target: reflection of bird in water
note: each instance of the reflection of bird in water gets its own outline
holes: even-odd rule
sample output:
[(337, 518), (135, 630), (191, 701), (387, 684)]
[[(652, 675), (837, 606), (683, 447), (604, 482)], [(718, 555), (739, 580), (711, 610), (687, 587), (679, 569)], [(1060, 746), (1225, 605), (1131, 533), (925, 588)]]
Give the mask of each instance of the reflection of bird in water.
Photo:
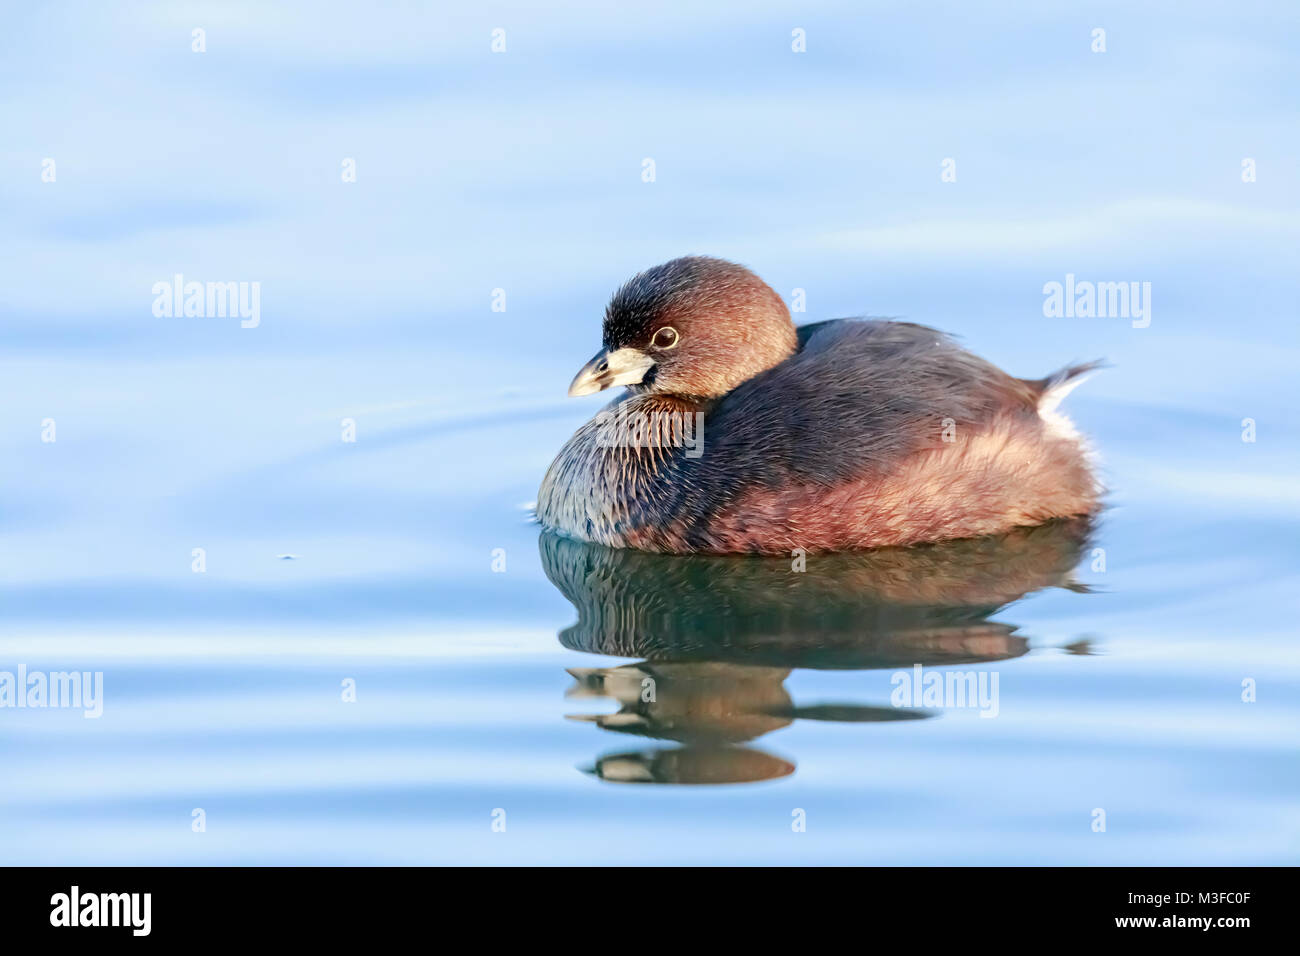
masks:
[(670, 663), (655, 665), (647, 662), (614, 668), (568, 669), (578, 682), (567, 694), (574, 698), (613, 698), (621, 708), (615, 714), (575, 716), (571, 719), (590, 721), (605, 730), (707, 746), (745, 742), (790, 724), (793, 705), (783, 685), (790, 669), (723, 663)]
[(798, 720), (881, 722), (931, 717), (928, 712), (848, 703), (794, 704), (783, 684), (792, 669), (894, 669), (989, 662), (1023, 656), (1029, 644), (1012, 625), (988, 620), (991, 615), (1031, 591), (1054, 585), (1080, 591), (1070, 576), (1090, 532), (1084, 522), (1057, 522), (1000, 536), (902, 549), (809, 556), (802, 572), (785, 559), (732, 556), (669, 556), (609, 549), (544, 533), (540, 545), (545, 573), (578, 610), (578, 622), (560, 633), (561, 643), (576, 650), (645, 660), (617, 667), (570, 669), (578, 683), (568, 693), (573, 698), (612, 698), (619, 706), (617, 713), (576, 717), (609, 731), (678, 742), (683, 748), (619, 754), (600, 759), (592, 770), (603, 779), (625, 782), (735, 782), (785, 776), (792, 764), (740, 745)]
[(729, 663), (691, 662), (654, 664), (644, 662), (612, 668), (572, 668), (568, 671), (578, 682), (566, 694), (572, 698), (611, 698), (619, 704), (617, 713), (572, 715), (570, 719), (592, 722), (604, 730), (682, 743), (682, 748), (610, 755), (599, 759), (592, 771), (602, 779), (621, 782), (723, 783), (767, 779), (792, 773), (793, 764), (754, 749), (735, 746), (804, 719), (844, 722), (867, 722), (918, 719), (931, 715), (922, 710), (849, 704), (827, 704), (797, 708), (783, 685), (790, 669)]
[(568, 671), (578, 682), (567, 694), (573, 698), (613, 698), (621, 708), (616, 714), (578, 715), (571, 719), (593, 722), (602, 729), (698, 745), (716, 745), (745, 742), (785, 726), (798, 718), (842, 722), (877, 722), (922, 718), (930, 714), (912, 709), (841, 704), (797, 708), (783, 685), (790, 669), (727, 663), (692, 662), (656, 664), (646, 662), (613, 668), (572, 668)]
[(1087, 540), (1088, 526), (1082, 522), (1055, 522), (994, 537), (904, 548), (807, 556), (804, 571), (794, 571), (790, 559), (749, 556), (663, 556), (591, 545), (544, 532), (539, 543), (545, 573), (577, 610), (578, 622), (560, 633), (560, 642), (574, 650), (655, 661), (725, 661), (781, 667), (872, 668), (998, 660), (1023, 654), (1028, 646), (1011, 625), (989, 621), (990, 615), (1032, 591), (1051, 586), (1080, 589), (1070, 575)]
[(701, 747), (686, 747), (604, 755), (587, 771), (607, 782), (630, 783), (716, 784), (762, 781), (790, 775), (795, 769), (792, 763), (756, 749), (732, 746), (715, 748)]

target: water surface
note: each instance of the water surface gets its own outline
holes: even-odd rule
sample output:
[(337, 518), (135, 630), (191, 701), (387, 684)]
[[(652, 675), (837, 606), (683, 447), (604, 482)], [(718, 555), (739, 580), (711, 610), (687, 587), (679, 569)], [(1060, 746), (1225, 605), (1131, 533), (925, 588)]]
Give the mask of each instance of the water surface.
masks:
[[(36, 7), (7, 15), (0, 51), (6, 138), (0, 177), (0, 669), (103, 671), (103, 712), (0, 708), (0, 861), (11, 863), (1297, 863), (1300, 720), (1297, 250), (1296, 12), (1282, 4), (1245, 8), (1226, 21), (1214, 5), (1096, 5), (1085, 18), (1035, 5), (899, 9), (828, 5), (805, 16), (729, 4), (610, 13), (583, 5), (499, 6), (491, 23), (468, 9), (235, 4)], [(661, 558), (591, 549), (542, 535), (527, 511), (551, 456), (606, 399), (564, 400), (566, 382), (597, 346), (603, 301), (635, 269), (698, 251), (749, 263), (789, 301), (802, 289), (806, 321), (867, 312), (931, 324), (1025, 378), (1098, 356), (1114, 365), (1067, 400), (1111, 491), (1101, 520), (922, 550), (790, 561)], [(260, 281), (262, 322), (153, 316), (151, 286), (178, 273), (203, 281)], [(1045, 317), (1042, 288), (1065, 277), (1152, 283), (1152, 322)], [(997, 683), (996, 709), (893, 699), (915, 667)], [(490, 53), (489, 30), (507, 28), (508, 53)], [(1088, 49), (1098, 22), (1109, 31), (1105, 55)], [(794, 25), (807, 29), (808, 53), (789, 51)], [(190, 52), (194, 26), (207, 27), (207, 53)], [(956, 158), (957, 182), (940, 181), (943, 159)], [(40, 181), (44, 158), (57, 160), (57, 182)]]

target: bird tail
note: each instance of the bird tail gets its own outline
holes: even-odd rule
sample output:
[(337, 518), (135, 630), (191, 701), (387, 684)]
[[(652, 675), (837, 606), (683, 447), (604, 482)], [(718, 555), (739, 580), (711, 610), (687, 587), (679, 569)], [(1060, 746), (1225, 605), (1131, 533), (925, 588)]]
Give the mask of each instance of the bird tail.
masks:
[(1068, 366), (1038, 380), (1026, 380), (1027, 384), (1038, 394), (1038, 409), (1040, 414), (1049, 414), (1057, 408), (1066, 396), (1095, 373), (1108, 366), (1104, 360), (1095, 360), (1090, 362)]

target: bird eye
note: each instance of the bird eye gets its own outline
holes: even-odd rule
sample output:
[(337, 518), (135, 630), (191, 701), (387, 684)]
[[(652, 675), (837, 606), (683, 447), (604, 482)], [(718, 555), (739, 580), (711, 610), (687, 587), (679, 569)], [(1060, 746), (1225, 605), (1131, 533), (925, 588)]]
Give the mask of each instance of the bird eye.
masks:
[(671, 327), (664, 327), (656, 331), (652, 339), (652, 345), (657, 348), (662, 349), (668, 349), (672, 348), (678, 344), (679, 338), (677, 331)]

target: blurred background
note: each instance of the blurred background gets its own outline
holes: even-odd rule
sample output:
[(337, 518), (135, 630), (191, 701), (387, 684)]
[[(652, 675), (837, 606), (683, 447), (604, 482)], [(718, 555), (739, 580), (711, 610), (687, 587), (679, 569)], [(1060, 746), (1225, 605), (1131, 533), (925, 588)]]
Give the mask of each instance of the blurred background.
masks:
[[(666, 4), (610, 10), (604, 4), (226, 3), (39, 4), (5, 10), (0, 57), (0, 670), (103, 670), (105, 714), (0, 709), (0, 860), (13, 863), (833, 862), (838, 863), (1296, 863), (1300, 658), (1296, 645), (1300, 191), (1299, 9), (1284, 3), (1212, 3)], [(1058, 567), (965, 605), (963, 623), (994, 621), (999, 639), (956, 658), (1002, 677), (998, 719), (960, 710), (887, 721), (892, 672), (922, 658), (888, 626), (869, 629), (890, 653), (810, 658), (825, 634), (761, 662), (781, 672), (686, 676), (723, 684), (718, 712), (757, 700), (775, 722), (689, 740), (654, 716), (637, 741), (573, 714), (613, 715), (622, 698), (590, 671), (653, 660), (662, 645), (560, 639), (592, 597), (561, 586), (569, 558), (549, 554), (527, 512), (548, 461), (604, 399), (565, 400), (568, 379), (599, 345), (601, 309), (615, 286), (639, 269), (692, 252), (745, 262), (791, 302), (802, 289), (806, 321), (865, 313), (936, 325), (1017, 376), (1036, 377), (1071, 361), (1105, 357), (1115, 366), (1070, 396), (1067, 408), (1096, 446), (1112, 504), (1068, 581)], [(1066, 278), (1151, 283), (1150, 320), (1044, 317), (1043, 285)], [(179, 274), (188, 281), (260, 283), (260, 319), (155, 316), (153, 285)], [(747, 666), (731, 644), (692, 662)], [(698, 633), (717, 636), (729, 621), (703, 613)], [(666, 642), (674, 665), (691, 627)]]

